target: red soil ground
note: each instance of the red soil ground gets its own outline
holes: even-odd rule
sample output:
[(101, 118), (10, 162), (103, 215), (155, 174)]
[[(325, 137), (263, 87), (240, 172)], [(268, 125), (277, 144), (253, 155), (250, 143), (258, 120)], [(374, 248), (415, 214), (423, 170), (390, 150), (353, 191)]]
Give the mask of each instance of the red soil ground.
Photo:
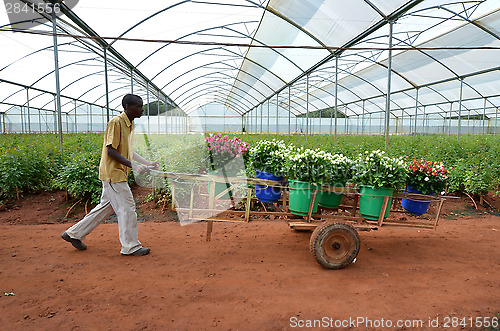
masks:
[[(476, 329), (476, 317), (500, 318), (500, 254), (499, 245), (500, 217), (495, 209), (475, 211), (468, 200), (447, 201), (437, 231), (388, 228), (370, 232), (360, 232), (361, 250), (355, 263), (342, 270), (326, 270), (315, 261), (308, 248), (310, 232), (293, 232), (283, 220), (253, 221), (248, 224), (215, 223), (212, 241), (205, 241), (206, 224), (202, 223), (182, 227), (172, 220), (175, 215), (154, 208), (153, 203), (142, 203), (145, 191), (134, 189), (138, 204), (140, 241), (151, 250), (151, 254), (141, 257), (121, 257), (116, 223), (102, 224), (87, 238), (88, 250), (77, 251), (59, 236), (85, 212), (80, 205), (67, 221), (65, 216), (72, 203), (65, 201), (65, 193), (59, 192), (33, 195), (0, 207), (0, 330), (9, 330), (262, 330), (301, 329), (297, 327), (320, 319), (326, 327), (344, 323), (345, 329), (371, 329), (392, 324), (392, 329), (414, 329), (410, 327), (395, 327), (399, 319), (408, 323), (422, 323), (422, 329), (429, 329), (429, 321), (438, 322), (441, 327), (466, 318), (461, 326), (452, 329)], [(498, 208), (500, 199), (489, 196), (487, 201)]]

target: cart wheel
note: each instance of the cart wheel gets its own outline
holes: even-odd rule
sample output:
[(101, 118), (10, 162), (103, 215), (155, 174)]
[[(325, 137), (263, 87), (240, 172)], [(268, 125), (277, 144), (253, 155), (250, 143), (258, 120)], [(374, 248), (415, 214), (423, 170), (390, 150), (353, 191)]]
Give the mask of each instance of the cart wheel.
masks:
[(357, 232), (351, 225), (341, 222), (331, 223), (325, 222), (316, 228), (312, 234), (310, 240), (310, 249), (317, 262), (327, 269), (340, 269), (349, 265), (357, 256), (360, 248), (360, 240)]

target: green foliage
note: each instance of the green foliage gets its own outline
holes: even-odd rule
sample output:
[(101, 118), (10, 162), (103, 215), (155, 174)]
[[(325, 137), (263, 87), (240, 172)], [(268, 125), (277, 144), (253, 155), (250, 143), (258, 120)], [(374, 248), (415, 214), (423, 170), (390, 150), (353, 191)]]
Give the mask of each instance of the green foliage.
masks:
[[(159, 100), (161, 101), (154, 101), (149, 103), (149, 115), (151, 116), (155, 116), (159, 114), (164, 113), (166, 110), (166, 105), (163, 101)], [(144, 116), (147, 116), (148, 112), (148, 104), (144, 104), (143, 106), (144, 112)]]
[(319, 149), (314, 150), (301, 148), (295, 149), (289, 148), (282, 152), (285, 163), (283, 167), (285, 176), (289, 179), (303, 181), (311, 183), (335, 185), (339, 184), (344, 185), (350, 179), (352, 174), (353, 162), (348, 158), (342, 155), (332, 154)]
[[(102, 187), (97, 177), (97, 167), (102, 146), (102, 133), (65, 134), (62, 151), (56, 134), (0, 134), (0, 201), (14, 197), (17, 189), (21, 194), (46, 189), (64, 188), (71, 183), (61, 182), (60, 173), (78, 164), (86, 170), (74, 171), (66, 177), (76, 181), (74, 194), (92, 194), (94, 202), (98, 199)], [(462, 135), (458, 141), (455, 135), (413, 135), (409, 136), (390, 136), (388, 156), (393, 157), (407, 156), (412, 159), (440, 160), (449, 168), (448, 192), (467, 192), (471, 194), (484, 194), (489, 191), (498, 191), (500, 186), (500, 136), (486, 135)], [(160, 171), (200, 174), (205, 172), (206, 151), (204, 137), (200, 135), (147, 135), (136, 134), (135, 150), (147, 159), (160, 161)], [(384, 149), (384, 135), (337, 135), (336, 141), (333, 135), (312, 135), (307, 138), (303, 135), (262, 135), (246, 134), (241, 137), (253, 147), (259, 140), (279, 138), (287, 145), (312, 149), (319, 149), (332, 154), (343, 154), (353, 159), (368, 150)], [(246, 163), (247, 177), (254, 177), (253, 168)], [(82, 187), (91, 177), (94, 181), (85, 193)], [(162, 193), (168, 194), (168, 184)], [(132, 174), (128, 179), (133, 180)], [(90, 166), (91, 160), (94, 165)]]
[[(335, 116), (335, 107), (330, 107), (323, 109), (309, 112), (309, 114), (301, 114), (296, 117), (300, 118), (306, 118), (307, 116), (310, 118), (334, 118)], [(345, 114), (340, 111), (337, 111), (337, 118), (344, 118)]]
[(285, 156), (287, 149), (293, 149), (293, 144), (286, 144), (281, 140), (274, 139), (270, 140), (259, 140), (253, 147), (249, 149), (249, 158), (251, 166), (255, 169), (274, 174), (278, 176), (283, 174), (283, 167), (286, 161)]
[[(407, 156), (411, 159), (421, 159), (440, 160), (448, 167), (452, 166), (448, 180), (447, 192), (467, 192), (475, 195), (480, 186), (484, 191), (488, 179), (491, 179), (489, 190), (498, 192), (500, 187), (500, 136), (488, 135), (462, 135), (458, 141), (455, 135), (435, 135), (412, 135), (390, 136), (389, 141), (389, 150), (387, 154), (392, 157), (402, 157)], [(312, 135), (307, 138), (303, 135), (280, 135), (277, 137), (287, 143), (292, 143), (296, 146), (313, 149), (320, 148), (331, 153), (341, 153), (352, 158), (368, 150), (384, 149), (385, 141), (383, 135), (337, 135), (336, 142), (333, 135)], [(244, 135), (245, 140), (252, 146), (259, 140), (276, 138), (277, 136), (268, 134), (256, 135)], [(467, 186), (465, 181), (467, 172), (469, 172)], [(476, 168), (471, 170), (471, 166)]]
[(408, 170), (403, 158), (394, 158), (388, 157), (384, 151), (376, 150), (371, 152), (366, 151), (355, 160), (354, 173), (353, 181), (359, 185), (368, 185), (377, 188), (381, 187), (397, 189), (402, 188), (406, 180)]
[(468, 170), (465, 177), (465, 191), (472, 194), (477, 195), (485, 195), (492, 189), (491, 184), (492, 182), (491, 173), (480, 166), (471, 166)]
[(7, 198), (13, 198), (16, 194), (16, 189), (18, 193), (33, 193), (43, 188), (49, 176), (47, 169), (46, 160), (32, 145), (31, 148), (18, 148), (11, 151), (0, 156), (0, 196)]
[(100, 159), (100, 153), (92, 152), (74, 154), (61, 170), (57, 179), (58, 186), (62, 189), (67, 188), (69, 194), (78, 199), (90, 198), (92, 203), (97, 203), (99, 202), (102, 190), (102, 186), (101, 182), (98, 178), (98, 171)]
[(499, 163), (490, 153), (472, 155), (469, 159), (461, 159), (457, 160), (450, 172), (449, 183), (448, 188), (449, 192), (459, 192), (463, 191), (473, 195), (484, 195), (491, 191), (498, 191), (500, 175), (499, 170)]
[(459, 192), (465, 190), (465, 184), (468, 167), (467, 161), (463, 159), (458, 159), (453, 166), (449, 172), (448, 185), (448, 192)]

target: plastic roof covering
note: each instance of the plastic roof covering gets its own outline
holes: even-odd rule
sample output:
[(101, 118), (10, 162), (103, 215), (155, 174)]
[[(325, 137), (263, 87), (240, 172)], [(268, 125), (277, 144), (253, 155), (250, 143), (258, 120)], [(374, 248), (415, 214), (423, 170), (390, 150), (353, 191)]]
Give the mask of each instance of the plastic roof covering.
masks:
[[(267, 100), (299, 114), (335, 105), (335, 55), (338, 55), (338, 110), (354, 115), (384, 111), (387, 93), (389, 26), (386, 19), (394, 16), (391, 91), (391, 113), (396, 116), (415, 114), (415, 110), (429, 114), (457, 111), (462, 83), (462, 109), (482, 112), (485, 107), (489, 113), (494, 113), (500, 102), (500, 61), (500, 2), (495, 0), (462, 1), (422, 0), (287, 0), (147, 1), (147, 7), (143, 2), (110, 0), (106, 1), (86, 0), (79, 3), (71, 10), (101, 37), (120, 37), (128, 40), (104, 39), (134, 67), (134, 92), (153, 101), (158, 96), (189, 113), (206, 104), (213, 103), (223, 104), (238, 113), (245, 114), (261, 106)], [(7, 15), (0, 16), (0, 43), (3, 49), (0, 66), (0, 111), (7, 111), (15, 105), (26, 105), (27, 95), (25, 86), (29, 87), (30, 107), (54, 110), (54, 97), (44, 91), (55, 93), (55, 86), (52, 36), (10, 32)], [(106, 106), (103, 50), (95, 39), (58, 36), (60, 76), (63, 112), (73, 112), (75, 100), (102, 106)], [(110, 108), (120, 109), (121, 96), (131, 91), (131, 71), (117, 56), (107, 52)], [(82, 36), (87, 34), (66, 16), (58, 18), (58, 33)], [(52, 32), (51, 23), (46, 21), (32, 30)], [(335, 49), (346, 45), (352, 48), (345, 50)], [(264, 46), (295, 46), (286, 48)], [(161, 92), (151, 88), (153, 83)], [(403, 13), (400, 8), (410, 8)]]

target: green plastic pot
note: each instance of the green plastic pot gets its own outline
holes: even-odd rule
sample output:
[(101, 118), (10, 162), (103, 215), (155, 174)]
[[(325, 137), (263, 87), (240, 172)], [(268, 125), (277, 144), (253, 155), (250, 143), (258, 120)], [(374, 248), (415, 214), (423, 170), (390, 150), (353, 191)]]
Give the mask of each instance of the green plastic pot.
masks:
[[(313, 193), (313, 190), (319, 188), (319, 185), (302, 181), (293, 180), (289, 180), (289, 208), (291, 213), (302, 216), (308, 216), (309, 209)], [(317, 195), (313, 205), (313, 213), (317, 212), (318, 204), (318, 200)]]
[[(324, 208), (333, 209), (337, 209), (341, 203), (341, 202), (343, 195), (342, 193), (329, 192), (325, 191), (318, 191), (318, 195), (317, 197), (318, 201), (318, 205)], [(341, 185), (345, 187), (345, 184)]]
[(372, 186), (361, 185), (360, 188), (359, 207), (359, 211), (362, 216), (366, 219), (371, 220), (378, 220), (380, 215), (385, 195), (390, 197), (384, 214), (384, 219), (389, 215), (394, 189), (390, 188), (380, 187), (382, 188), (375, 188)]

